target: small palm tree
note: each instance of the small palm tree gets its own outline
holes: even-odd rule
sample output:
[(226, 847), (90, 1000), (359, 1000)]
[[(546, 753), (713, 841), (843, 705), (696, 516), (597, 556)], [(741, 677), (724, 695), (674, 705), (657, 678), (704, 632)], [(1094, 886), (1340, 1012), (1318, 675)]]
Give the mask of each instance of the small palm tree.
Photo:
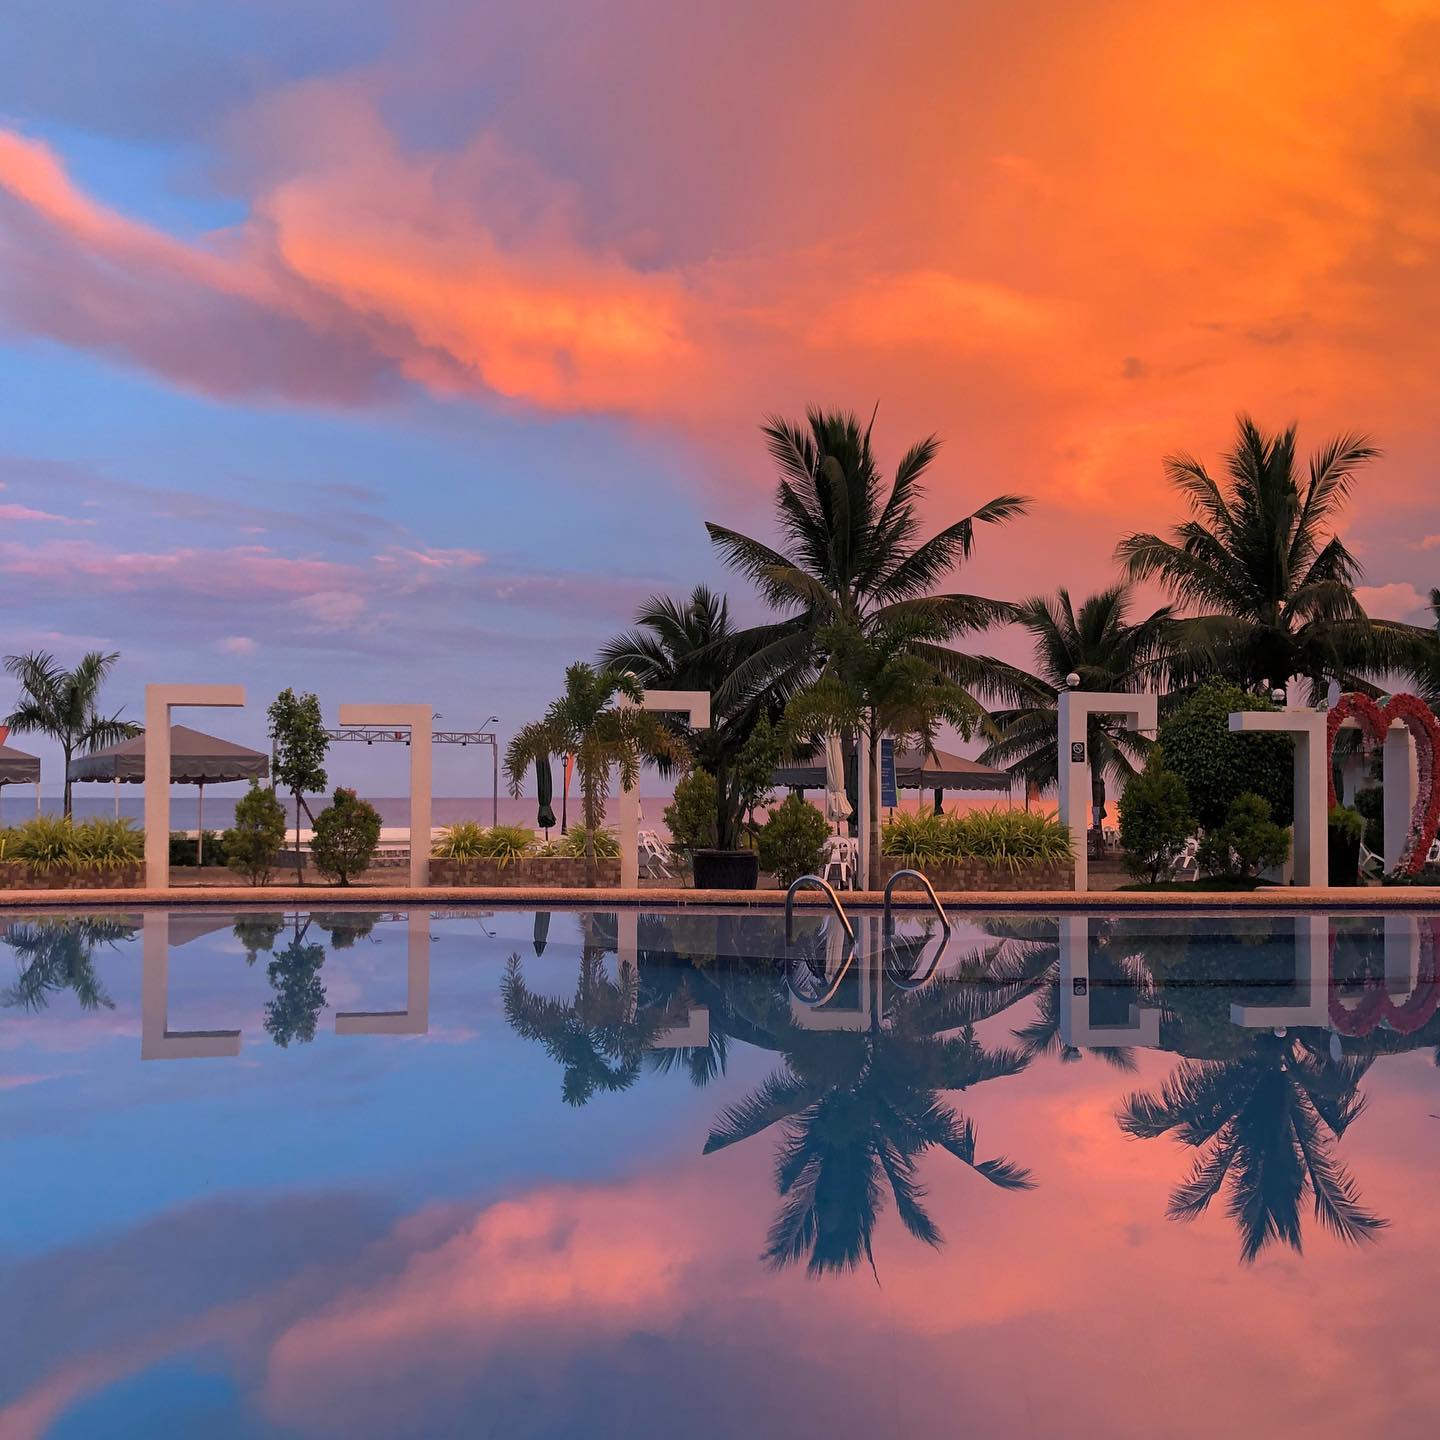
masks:
[(1353, 593), (1362, 569), (1332, 529), (1362, 469), (1380, 453), (1362, 436), (1346, 433), (1312, 455), (1304, 483), (1297, 478), (1296, 427), (1271, 436), (1242, 414), (1236, 444), (1226, 457), (1227, 480), (1215, 481), (1198, 459), (1184, 453), (1166, 459), (1167, 477), (1189, 505), (1193, 517), (1173, 528), (1168, 538), (1149, 533), (1131, 534), (1116, 551), (1131, 580), (1159, 579), (1192, 614), (1177, 626), (1176, 677), (1182, 684), (1216, 670), (1253, 690), (1303, 678), (1318, 701), (1332, 679), (1348, 690), (1366, 685), (1363, 677), (1403, 666), (1415, 647), (1413, 627), (1369, 619)]
[(40, 733), (59, 743), (65, 766), (63, 811), (67, 817), (72, 814), (72, 783), (68, 769), (75, 753), (85, 754), (140, 734), (141, 727), (115, 716), (105, 717), (98, 711), (99, 693), (119, 657), (117, 653), (88, 652), (74, 669), (67, 671), (46, 651), (4, 657), (4, 669), (19, 682), (21, 697), (4, 722), (15, 733)]
[[(1039, 790), (1053, 788), (1058, 782), (1058, 736), (1055, 711), (1059, 696), (1071, 674), (1078, 676), (1080, 690), (1123, 693), (1148, 688), (1163, 674), (1175, 625), (1173, 608), (1163, 606), (1136, 623), (1129, 619), (1134, 593), (1123, 583), (1085, 599), (1076, 611), (1068, 590), (1061, 588), (1054, 597), (1032, 597), (1021, 604), (1016, 618), (1033, 639), (1036, 671), (1019, 685), (999, 683), (994, 688), (1010, 702), (1010, 708), (992, 712), (991, 722), (999, 733), (980, 756), (982, 763), (1000, 766)], [(1117, 716), (1096, 716), (1089, 721), (1088, 752), (1092, 758), (1092, 787), (1096, 824), (1104, 812), (1108, 781), (1123, 786), (1147, 754), (1152, 742)]]
[(505, 766), (512, 794), (517, 797), (528, 768), (552, 755), (574, 754), (585, 827), (586, 885), (593, 887), (596, 880), (594, 836), (602, 824), (610, 788), (612, 767), (617, 767), (622, 788), (637, 786), (642, 762), (687, 764), (689, 748), (654, 714), (639, 708), (644, 689), (632, 674), (577, 662), (566, 669), (564, 694), (552, 703), (543, 719), (524, 726), (508, 745)]

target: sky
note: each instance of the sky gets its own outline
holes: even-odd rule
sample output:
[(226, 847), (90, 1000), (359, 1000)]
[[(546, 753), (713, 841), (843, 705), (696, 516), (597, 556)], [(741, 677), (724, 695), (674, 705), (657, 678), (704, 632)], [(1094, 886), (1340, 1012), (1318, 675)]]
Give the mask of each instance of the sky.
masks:
[[(1271, 429), (1297, 421), (1307, 450), (1344, 430), (1365, 431), (1383, 448), (1346, 518), (1372, 613), (1418, 621), (1440, 550), (1432, 389), (1440, 353), (1439, 3), (1435, 0), (971, 3), (735, 0), (726, 6), (392, 0), (135, 0), (11, 0), (0, 13), (0, 609), (4, 650), (121, 651), (110, 699), (137, 714), (147, 680), (244, 682), (252, 707), (222, 726), (238, 739), (261, 739), (263, 704), (285, 684), (316, 690), (330, 715), (345, 700), (427, 700), (456, 728), (498, 716), (502, 737), (541, 711), (570, 660), (590, 657), (648, 594), (723, 584), (747, 621), (762, 612), (710, 552), (704, 520), (766, 534), (773, 482), (757, 427), (812, 403), (871, 412), (885, 463), (925, 433), (943, 438), (925, 508), (936, 529), (1002, 491), (1035, 497), (1029, 516), (986, 534), (954, 586), (1009, 597), (1108, 584), (1119, 535), (1179, 519), (1161, 461), (1179, 449), (1216, 461), (1242, 409)], [(443, 756), (436, 782), (465, 789), (460, 756)], [(401, 791), (402, 756), (374, 760)], [(1023, 659), (1017, 637), (999, 635), (989, 648)]]

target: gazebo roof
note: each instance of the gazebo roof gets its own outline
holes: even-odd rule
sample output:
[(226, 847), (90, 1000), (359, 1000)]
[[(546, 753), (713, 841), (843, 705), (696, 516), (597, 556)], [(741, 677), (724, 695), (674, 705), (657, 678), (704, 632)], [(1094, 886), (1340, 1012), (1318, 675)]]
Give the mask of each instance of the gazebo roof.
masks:
[[(269, 757), (261, 752), (178, 724), (171, 727), (171, 782), (177, 784), (212, 784), (269, 777)], [(144, 734), (74, 759), (69, 766), (69, 778), (74, 781), (115, 781), (137, 783), (143, 781), (145, 768)]]
[[(1008, 773), (938, 749), (924, 755), (918, 747), (898, 747), (895, 758), (897, 789), (938, 789), (962, 791), (1008, 791), (1011, 783)], [(826, 779), (823, 758), (776, 767), (772, 782), (778, 787), (801, 789), (824, 789)]]
[(40, 778), (40, 762), (38, 758), (5, 744), (0, 744), (0, 784), (38, 782)]

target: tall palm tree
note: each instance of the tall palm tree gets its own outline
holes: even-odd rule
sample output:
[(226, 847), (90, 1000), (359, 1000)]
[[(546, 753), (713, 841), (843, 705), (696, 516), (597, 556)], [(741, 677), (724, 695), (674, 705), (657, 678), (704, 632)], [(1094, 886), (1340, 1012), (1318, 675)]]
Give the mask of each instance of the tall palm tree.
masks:
[(1267, 1245), (1279, 1240), (1301, 1250), (1301, 1202), (1308, 1190), (1317, 1220), (1349, 1243), (1373, 1238), (1387, 1222), (1362, 1206), (1355, 1182), (1330, 1149), (1365, 1107), (1358, 1086), (1370, 1060), (1345, 1059), (1337, 1063), (1311, 1049), (1301, 1036), (1261, 1034), (1255, 1036), (1249, 1053), (1235, 1061), (1184, 1061), (1155, 1095), (1138, 1092), (1128, 1097), (1116, 1118), (1127, 1135), (1149, 1139), (1173, 1130), (1180, 1142), (1201, 1150), (1189, 1177), (1171, 1194), (1169, 1217), (1188, 1221), (1199, 1217), (1228, 1183), (1227, 1209), (1240, 1231), (1242, 1260), (1252, 1262)]
[(594, 887), (596, 876), (594, 837), (603, 820), (611, 782), (610, 769), (617, 766), (622, 788), (638, 785), (642, 761), (688, 763), (689, 748), (654, 714), (638, 707), (644, 692), (637, 678), (617, 670), (577, 662), (566, 669), (564, 694), (552, 703), (543, 719), (528, 724), (515, 734), (507, 749), (505, 767), (512, 794), (517, 797), (529, 767), (553, 755), (574, 754), (585, 826), (586, 885)]
[(68, 770), (75, 752), (85, 754), (140, 734), (141, 726), (120, 720), (119, 712), (107, 718), (97, 710), (100, 692), (119, 655), (94, 651), (86, 653), (73, 670), (65, 670), (48, 651), (6, 656), (3, 667), (19, 684), (21, 696), (4, 722), (15, 733), (42, 733), (59, 743), (65, 766), (63, 810), (68, 818), (72, 813), (72, 784)]
[(1417, 627), (1415, 656), (1406, 667), (1407, 673), (1418, 691), (1433, 708), (1440, 709), (1440, 587), (1430, 589), (1429, 598), (1432, 624), (1422, 630)]
[(756, 798), (746, 785), (747, 775), (742, 756), (761, 719), (777, 720), (782, 697), (794, 682), (776, 674), (746, 686), (729, 683), (738, 665), (750, 659), (765, 641), (764, 630), (739, 631), (732, 625), (728, 600), (700, 583), (683, 603), (664, 596), (651, 596), (636, 613), (635, 627), (613, 638), (600, 648), (599, 661), (607, 669), (632, 673), (644, 688), (705, 691), (712, 695), (711, 726), (690, 736), (694, 762), (715, 778), (717, 794), (716, 841), (721, 849), (735, 848), (746, 813)]
[(114, 1009), (114, 1003), (94, 970), (94, 955), (99, 944), (115, 945), (134, 936), (136, 926), (123, 920), (99, 916), (68, 916), (42, 919), (11, 925), (3, 941), (14, 953), (20, 969), (14, 984), (0, 994), (0, 1007), (37, 1011), (47, 1007), (51, 995), (67, 990), (73, 991), (82, 1009)]
[(1166, 475), (1192, 511), (1166, 538), (1152, 533), (1131, 533), (1116, 550), (1131, 580), (1159, 579), (1190, 615), (1177, 626), (1177, 679), (1183, 683), (1215, 669), (1252, 689), (1307, 680), (1312, 698), (1322, 698), (1331, 679), (1348, 689), (1366, 685), (1365, 677), (1402, 665), (1415, 646), (1412, 628), (1367, 618), (1353, 591), (1362, 569), (1333, 529), (1362, 469), (1380, 453), (1362, 436), (1345, 433), (1310, 457), (1306, 479), (1297, 478), (1296, 427), (1268, 435), (1247, 415), (1239, 416), (1237, 442), (1225, 458), (1226, 479), (1214, 480), (1199, 460), (1185, 453), (1166, 459)]
[[(1134, 596), (1131, 587), (1122, 583), (1084, 599), (1077, 612), (1068, 589), (1060, 588), (1054, 597), (1030, 597), (1019, 606), (1017, 620), (1033, 639), (1036, 672), (1019, 685), (998, 683), (994, 686), (1010, 703), (1009, 708), (992, 712), (990, 719), (998, 734), (981, 755), (982, 763), (1000, 766), (1032, 786), (1047, 790), (1058, 784), (1058, 737), (1055, 709), (1070, 674), (1078, 676), (1080, 690), (1126, 693), (1146, 688), (1164, 673), (1175, 625), (1173, 607), (1163, 606), (1137, 622), (1129, 619)], [(1123, 786), (1142, 761), (1153, 743), (1118, 716), (1095, 715), (1089, 721), (1088, 752), (1092, 759), (1092, 795), (1096, 826), (1105, 810), (1108, 782)]]
[[(793, 675), (819, 670), (827, 655), (827, 635), (858, 632), (874, 642), (882, 632), (906, 632), (905, 648), (930, 662), (954, 685), (972, 686), (1004, 669), (995, 659), (956, 652), (953, 641), (1012, 617), (1012, 605), (964, 593), (933, 593), (955, 567), (972, 556), (977, 525), (1003, 523), (1024, 513), (1030, 503), (1023, 496), (1002, 494), (922, 540), (923, 479), (940, 449), (938, 437), (929, 436), (907, 449), (888, 483), (882, 475), (871, 445), (873, 421), (863, 426), (854, 413), (810, 408), (803, 425), (772, 415), (762, 427), (770, 455), (780, 473), (775, 505), (778, 548), (709, 521), (706, 528), (726, 563), (750, 579), (782, 619), (762, 633), (750, 659), (736, 669), (731, 684), (749, 686), (778, 672)], [(872, 713), (860, 729), (871, 752), (871, 811), (877, 809), (879, 729)]]

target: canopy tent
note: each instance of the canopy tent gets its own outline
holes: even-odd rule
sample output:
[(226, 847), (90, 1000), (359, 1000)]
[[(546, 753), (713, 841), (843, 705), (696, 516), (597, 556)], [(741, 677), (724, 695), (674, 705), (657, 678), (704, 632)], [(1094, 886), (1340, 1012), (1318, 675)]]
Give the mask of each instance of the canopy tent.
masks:
[[(269, 757), (262, 752), (178, 724), (171, 727), (171, 784), (193, 784), (200, 788), (197, 824), (202, 850), (197, 859), (203, 860), (203, 792), (205, 785), (269, 778)], [(143, 782), (145, 775), (144, 734), (71, 760), (68, 773), (70, 780), (86, 782), (113, 782), (116, 786), (116, 813), (118, 817), (118, 784)]]
[[(919, 747), (897, 747), (895, 757), (896, 784), (898, 789), (934, 790), (938, 811), (945, 790), (1008, 792), (1011, 782), (1008, 773), (938, 749), (923, 753)], [(779, 766), (773, 772), (773, 785), (802, 792), (813, 789), (826, 790), (827, 774), (824, 753), (817, 753), (798, 762)]]
[(40, 813), (40, 762), (38, 758), (0, 742), (0, 795), (6, 785), (20, 783), (33, 783), (36, 788), (36, 814)]

